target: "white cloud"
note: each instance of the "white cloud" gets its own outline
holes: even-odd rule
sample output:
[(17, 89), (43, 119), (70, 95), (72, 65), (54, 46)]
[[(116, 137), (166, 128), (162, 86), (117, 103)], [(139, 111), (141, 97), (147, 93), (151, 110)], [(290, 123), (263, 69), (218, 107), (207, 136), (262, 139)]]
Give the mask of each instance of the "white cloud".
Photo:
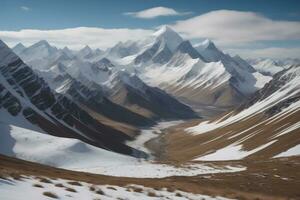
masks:
[(255, 49), (229, 49), (225, 51), (233, 55), (237, 54), (245, 58), (278, 58), (276, 59), (285, 58), (300, 58), (300, 48), (281, 48), (269, 47), (271, 48)]
[(25, 6), (21, 6), (20, 9), (24, 11), (30, 11), (31, 9), (29, 7)]
[(140, 29), (129, 29), (125, 28), (111, 29), (96, 28), (86, 27), (80, 27), (76, 28), (72, 28), (55, 30), (38, 30), (26, 29), (18, 31), (0, 31), (0, 38), (10, 46), (12, 46), (21, 41), (25, 45), (30, 45), (40, 40), (47, 40), (49, 43), (58, 47), (62, 47), (67, 46), (74, 49), (78, 49), (83, 47), (84, 45), (88, 45), (94, 48), (99, 48), (104, 49), (110, 47), (114, 45), (120, 41), (135, 40), (139, 40), (144, 38), (149, 35), (153, 32), (152, 30)]
[(123, 14), (128, 15), (138, 18), (149, 19), (150, 19), (162, 16), (173, 16), (184, 15), (191, 14), (191, 12), (179, 12), (171, 8), (165, 7), (154, 7), (152, 8), (143, 10), (136, 12), (128, 12)]
[(256, 13), (252, 12), (247, 12), (227, 10), (216, 10), (218, 11), (213, 11), (185, 20), (177, 21), (175, 24), (171, 25), (174, 29), (184, 34), (188, 38), (208, 38), (213, 40), (220, 45), (239, 45), (258, 41), (289, 40), (300, 39), (300, 22), (272, 20)]

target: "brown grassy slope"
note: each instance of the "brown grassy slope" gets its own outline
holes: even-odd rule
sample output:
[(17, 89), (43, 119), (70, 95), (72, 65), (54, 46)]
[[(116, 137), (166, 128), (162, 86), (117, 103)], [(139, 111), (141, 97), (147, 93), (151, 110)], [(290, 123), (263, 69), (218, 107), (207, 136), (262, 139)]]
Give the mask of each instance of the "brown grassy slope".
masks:
[(26, 175), (43, 176), (51, 178), (60, 178), (97, 184), (106, 184), (123, 186), (129, 184), (136, 184), (158, 189), (166, 187), (171, 191), (177, 189), (189, 192), (211, 195), (220, 195), (225, 197), (243, 199), (267, 199), (271, 200), (282, 199), (300, 199), (300, 183), (299, 181), (300, 173), (299, 169), (300, 165), (300, 157), (284, 159), (277, 159), (269, 161), (237, 162), (225, 162), (221, 164), (243, 164), (249, 169), (246, 171), (235, 173), (215, 174), (199, 176), (191, 177), (173, 177), (157, 179), (144, 179), (130, 178), (112, 177), (79, 172), (75, 172), (46, 166), (0, 155), (0, 177), (12, 176), (13, 177), (19, 177), (19, 175)]
[[(160, 159), (177, 162), (185, 162), (206, 154), (211, 153), (228, 145), (234, 143), (238, 143), (243, 145), (243, 149), (248, 151), (274, 140), (276, 140), (271, 138), (286, 128), (287, 125), (291, 125), (299, 122), (300, 111), (292, 113), (286, 118), (282, 117), (272, 121), (261, 114), (256, 115), (246, 120), (240, 120), (239, 122), (208, 132), (197, 135), (193, 135), (186, 132), (186, 128), (193, 126), (199, 123), (201, 121), (191, 121), (172, 128), (168, 130), (166, 135), (159, 139), (164, 143), (165, 148), (163, 151), (163, 155), (160, 155)], [(300, 136), (299, 138), (300, 129), (297, 129), (289, 133), (276, 138), (278, 140), (270, 146), (246, 158), (248, 159), (263, 159), (270, 158), (300, 143)], [(244, 133), (238, 134), (244, 131)], [(245, 131), (250, 128), (252, 129)]]
[(185, 87), (169, 85), (162, 87), (165, 87), (166, 91), (175, 96), (179, 98), (183, 98), (187, 99), (190, 103), (210, 105), (218, 106), (218, 107), (239, 105), (241, 101), (245, 100), (245, 97), (231, 86), (227, 83), (224, 83), (217, 87), (210, 86), (206, 87), (207, 86), (201, 86), (196, 88), (192, 87)]

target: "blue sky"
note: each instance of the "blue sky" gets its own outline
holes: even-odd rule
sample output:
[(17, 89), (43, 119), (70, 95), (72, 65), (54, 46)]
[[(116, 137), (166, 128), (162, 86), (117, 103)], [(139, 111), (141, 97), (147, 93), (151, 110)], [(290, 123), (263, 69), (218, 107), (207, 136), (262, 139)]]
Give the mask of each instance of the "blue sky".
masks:
[[(224, 9), (244, 11), (251, 11), (260, 13), (272, 19), (279, 20), (289, 20), (300, 21), (300, 0), (253, 0), (249, 1), (243, 0), (190, 0), (145, 0), (87, 0), (89, 1), (80, 0), (1, 0), (0, 13), (1, 20), (0, 25), (0, 30), (18, 30), (26, 28), (35, 29), (56, 29), (83, 26), (110, 28), (150, 28), (172, 22), (179, 19), (184, 19), (214, 10)], [(123, 15), (123, 13), (137, 11), (158, 6), (169, 7), (179, 11), (190, 11), (194, 14), (183, 16), (174, 16), (161, 18), (157, 18), (152, 20), (144, 20)], [(21, 10), (22, 5), (27, 7), (31, 10), (25, 11)]]
[[(124, 34), (127, 29), (130, 29), (126, 33), (130, 40), (130, 35), (135, 36), (140, 33), (141, 37), (150, 33), (154, 29), (166, 23), (186, 37), (194, 42), (198, 42), (205, 38), (210, 38), (223, 48), (235, 51), (241, 50), (246, 52), (265, 48), (286, 48), (293, 48), (297, 51), (300, 47), (300, 37), (296, 37), (300, 27), (300, 1), (298, 0), (225, 0), (156, 0), (88, 0), (90, 1), (79, 0), (0, 0), (0, 38), (12, 45), (20, 41), (28, 45), (38, 39), (46, 39), (59, 46), (73, 44), (73, 41), (66, 42), (65, 44), (53, 35), (44, 34), (45, 38), (37, 32), (21, 34), (20, 31), (27, 29), (40, 30), (60, 30), (81, 27), (88, 27), (101, 28), (100, 36), (105, 31), (104, 37), (110, 31), (114, 29), (121, 29), (120, 33)], [(235, 32), (225, 30), (227, 38), (211, 32), (221, 32), (217, 28), (211, 29), (211, 26), (219, 25), (222, 22), (208, 23), (209, 19), (221, 19), (224, 18), (225, 24), (222, 30), (227, 26), (232, 29), (236, 29)], [(257, 35), (257, 39), (250, 34), (246, 34), (239, 36), (238, 28), (244, 22), (240, 20), (231, 24), (227, 21), (235, 21), (236, 18), (245, 19), (245, 25), (249, 24), (249, 32), (251, 33), (254, 29), (253, 35)], [(164, 7), (163, 12), (169, 13), (155, 16), (145, 17), (143, 11), (158, 7)], [(111, 43), (104, 43), (101, 45), (99, 41), (100, 48), (107, 48)], [(83, 30), (76, 29), (74, 36), (80, 38), (79, 32)], [(96, 43), (88, 40), (82, 42), (88, 43), (92, 46)], [(255, 29), (264, 29), (265, 26), (269, 28), (263, 32)], [(133, 32), (137, 29), (145, 30), (143, 32)], [(92, 30), (84, 30), (84, 33), (89, 34)], [(255, 26), (257, 20), (261, 26)], [(211, 30), (211, 31), (200, 31), (200, 29)], [(76, 44), (75, 48), (79, 48), (80, 44)], [(122, 36), (122, 40), (129, 39)], [(112, 40), (111, 45), (117, 42)], [(31, 34), (31, 36), (23, 36), (27, 34)], [(274, 36), (265, 36), (269, 34)], [(141, 12), (139, 16), (137, 12)], [(281, 34), (281, 26), (283, 30)]]

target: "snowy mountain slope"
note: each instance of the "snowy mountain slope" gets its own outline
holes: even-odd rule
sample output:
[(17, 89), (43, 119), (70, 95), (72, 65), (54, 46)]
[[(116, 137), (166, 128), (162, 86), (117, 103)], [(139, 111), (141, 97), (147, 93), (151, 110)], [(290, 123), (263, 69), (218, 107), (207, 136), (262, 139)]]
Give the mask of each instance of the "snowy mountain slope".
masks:
[[(200, 44), (193, 47), (189, 41), (184, 41), (179, 34), (167, 26), (163, 26), (151, 36), (140, 41), (135, 41), (121, 42), (104, 52), (98, 53), (87, 46), (80, 50), (75, 57), (70, 57), (69, 53), (59, 49), (53, 50), (54, 54), (42, 59), (35, 58), (36, 54), (32, 53), (31, 60), (24, 60), (34, 65), (33, 68), (41, 71), (50, 70), (60, 63), (66, 66), (67, 72), (74, 78), (82, 82), (91, 81), (99, 85), (104, 85), (109, 88), (113, 87), (111, 82), (116, 75), (123, 74), (118, 71), (124, 71), (135, 74), (143, 81), (151, 86), (158, 87), (173, 95), (186, 103), (194, 105), (207, 105), (227, 109), (244, 101), (251, 95), (271, 79), (271, 77), (262, 75), (244, 60), (238, 56), (232, 57), (224, 53), (216, 47), (212, 41), (207, 40)], [(49, 52), (50, 45), (46, 45), (43, 41), (32, 46), (43, 46), (44, 50), (40, 52)], [(45, 61), (40, 65), (41, 60)], [(158, 75), (162, 78), (157, 79)]]
[(74, 57), (69, 49), (65, 48), (66, 49), (59, 49), (55, 47), (50, 45), (47, 41), (43, 40), (40, 41), (26, 48), (22, 51), (18, 53), (17, 51), (16, 53), (26, 64), (30, 66), (34, 69), (43, 70), (49, 69), (52, 66), (60, 62), (67, 61), (71, 60)]
[(60, 50), (62, 51), (70, 58), (71, 58), (75, 57), (75, 53), (77, 52), (71, 50), (67, 47), (65, 47), (62, 49)]
[(103, 54), (103, 51), (99, 49), (93, 50), (88, 46), (85, 46), (85, 47), (78, 51), (79, 52), (73, 53), (75, 54), (77, 58), (85, 60), (92, 60), (96, 58), (97, 58)]
[(202, 121), (198, 125), (182, 129), (186, 132), (185, 138), (177, 142), (175, 138), (180, 137), (175, 134), (169, 137), (174, 137), (169, 148), (176, 152), (175, 147), (189, 144), (187, 149), (181, 151), (182, 157), (199, 160), (231, 160), (242, 159), (273, 158), (290, 149), (293, 153), (288, 155), (299, 155), (300, 152), (292, 150), (296, 146), (300, 144), (299, 136), (300, 130), (299, 122), (300, 108), (300, 72), (300, 66), (293, 66), (275, 75), (273, 79), (254, 95), (248, 102), (244, 104), (238, 109), (234, 111), (210, 121)]
[[(232, 57), (224, 53), (218, 49), (212, 41), (207, 40), (202, 43), (196, 47), (201, 55), (207, 60), (214, 62), (221, 62), (224, 66), (226, 70), (231, 74), (232, 78), (229, 83), (240, 92), (246, 96), (253, 94), (256, 90), (260, 89), (266, 83), (271, 80), (271, 77), (264, 76), (260, 74), (249, 64), (239, 56)], [(255, 84), (260, 81), (263, 84)]]
[(210, 40), (206, 39), (201, 43), (195, 45), (194, 48), (209, 62), (216, 62), (221, 60), (224, 56), (224, 54), (218, 49), (217, 48), (214, 43)]
[[(60, 75), (54, 76), (54, 78), (49, 80), (51, 87), (56, 90), (56, 92), (60, 93), (69, 97), (75, 102), (79, 104), (83, 109), (87, 108), (87, 112), (91, 113), (95, 116), (99, 115), (99, 117), (103, 116), (115, 121), (127, 124), (134, 126), (140, 126), (153, 125), (155, 121), (152, 121), (115, 103), (108, 99), (105, 94), (105, 90), (97, 84), (89, 83), (85, 82), (85, 84), (83, 84), (72, 77), (66, 73), (64, 75)], [(43, 73), (48, 73), (47, 71)], [(102, 118), (102, 122), (104, 121)]]
[[(169, 62), (163, 65), (159, 66), (155, 64), (149, 66), (142, 69), (139, 76), (150, 85), (159, 87), (174, 95), (175, 96), (193, 103), (198, 104), (221, 106), (232, 106), (240, 103), (271, 79), (270, 77), (266, 77), (256, 72), (251, 73), (248, 68), (245, 69), (240, 67), (235, 63), (225, 62), (221, 61), (208, 63), (199, 58), (194, 58), (189, 55), (192, 53), (186, 53), (178, 50), (172, 57)], [(158, 75), (161, 79), (155, 79)]]
[(26, 47), (21, 43), (19, 43), (12, 48), (13, 52), (17, 54), (17, 55), (21, 53), (22, 51), (26, 49)]
[(173, 97), (158, 88), (149, 86), (144, 83), (139, 77), (134, 74), (129, 74), (126, 72), (123, 71), (113, 74), (111, 81), (110, 87), (109, 98), (114, 102), (123, 106), (132, 111), (151, 119), (178, 119), (198, 118), (198, 115), (188, 106), (180, 102)]
[[(93, 62), (76, 58), (68, 62), (59, 63), (44, 70), (36, 70), (50, 85), (56, 92), (62, 93), (66, 93), (74, 82), (70, 80), (70, 78), (80, 83), (85, 87), (85, 91), (89, 90), (95, 92), (95, 88), (104, 96), (113, 101), (116, 106), (132, 113), (133, 115), (140, 116), (140, 120), (128, 120), (131, 118), (123, 118), (112, 110), (110, 112), (116, 114), (115, 118), (112, 113), (109, 117), (125, 121), (135, 121), (138, 123), (144, 121), (143, 126), (145, 121), (163, 119), (188, 118), (197, 117), (195, 113), (187, 106), (181, 103), (166, 93), (156, 88), (150, 87), (135, 75), (130, 73), (125, 69), (113, 64), (112, 61), (104, 57), (97, 61)], [(98, 96), (91, 96), (88, 101), (99, 102)], [(106, 107), (102, 106), (95, 110)], [(87, 101), (83, 104), (87, 105)], [(134, 119), (138, 119), (135, 116)]]
[(140, 50), (140, 46), (138, 42), (130, 41), (126, 41), (128, 42), (120, 42), (114, 46), (106, 50), (107, 51), (103, 54), (106, 56), (110, 56), (112, 58), (123, 58), (132, 55), (137, 54)]
[(174, 30), (167, 26), (163, 26), (152, 35), (156, 38), (157, 41), (163, 41), (172, 52), (174, 52), (181, 42), (183, 42), (182, 38), (179, 35), (179, 34), (174, 31)]
[(124, 154), (145, 156), (145, 155), (123, 144), (124, 140), (130, 139), (127, 135), (122, 132), (103, 124), (94, 118), (87, 112), (81, 108), (69, 98), (61, 94), (53, 93), (45, 81), (38, 76), (25, 64), (0, 40), (0, 69), (1, 109), (2, 113), (5, 113), (9, 116), (1, 115), (1, 121), (6, 122), (7, 119), (15, 118), (27, 120), (16, 125), (22, 126), (22, 124), (33, 124), (37, 129), (41, 129), (45, 132), (54, 135), (66, 137), (74, 137), (96, 146), (113, 150)]
[(57, 137), (33, 131), (19, 127), (6, 124), (0, 123), (1, 128), (4, 132), (1, 133), (1, 153), (6, 155), (24, 159), (25, 160), (36, 162), (52, 166), (66, 168), (86, 168), (99, 166), (102, 162), (107, 164), (113, 162), (125, 163), (134, 161), (132, 157), (125, 156), (95, 147), (76, 139), (65, 138)]
[(177, 33), (167, 26), (164, 26), (158, 30), (151, 36), (143, 40), (134, 42), (130, 41), (123, 43), (119, 43), (113, 47), (109, 49), (105, 54), (106, 57), (112, 60), (121, 65), (135, 65), (142, 66), (150, 62), (159, 63), (165, 63), (171, 58), (172, 54), (183, 40)]
[(290, 66), (300, 64), (300, 60), (298, 59), (281, 59), (283, 60), (276, 59), (264, 58), (261, 58), (257, 59), (247, 59), (247, 60), (256, 70), (265, 75), (272, 76), (281, 71), (290, 67)]
[(192, 176), (200, 174), (233, 172), (245, 170), (245, 167), (235, 167), (226, 165), (222, 168), (216, 168), (212, 165), (210, 166), (202, 164), (194, 164), (177, 167), (170, 165), (157, 163), (149, 161), (138, 159), (128, 156), (119, 154), (92, 146), (76, 139), (65, 138), (57, 137), (6, 124), (0, 123), (1, 130), (5, 131), (0, 136), (1, 151), (0, 153), (30, 161), (66, 169), (89, 172), (113, 176), (124, 177), (151, 178), (160, 178), (172, 176)]
[[(133, 71), (144, 81), (152, 86), (156, 86), (187, 102), (195, 104), (202, 104), (220, 106), (233, 106), (246, 99), (272, 78), (265, 76), (258, 72), (250, 65), (246, 61), (239, 57), (233, 58), (219, 50), (212, 42), (208, 40), (194, 48), (189, 41), (185, 41), (174, 31), (168, 27), (164, 27), (159, 30), (151, 37), (143, 48), (143, 53), (126, 56), (129, 58), (125, 64), (124, 68)], [(223, 84), (213, 83), (217, 80)], [(215, 88), (209, 88), (210, 85), (215, 85)], [(208, 76), (208, 71), (213, 73)], [(136, 68), (131, 66), (136, 64)], [(122, 61), (117, 62), (121, 65)], [(192, 63), (196, 64), (193, 68)], [(157, 79), (158, 74), (161, 78)], [(203, 65), (205, 69), (201, 70)], [(217, 66), (221, 66), (219, 70)]]

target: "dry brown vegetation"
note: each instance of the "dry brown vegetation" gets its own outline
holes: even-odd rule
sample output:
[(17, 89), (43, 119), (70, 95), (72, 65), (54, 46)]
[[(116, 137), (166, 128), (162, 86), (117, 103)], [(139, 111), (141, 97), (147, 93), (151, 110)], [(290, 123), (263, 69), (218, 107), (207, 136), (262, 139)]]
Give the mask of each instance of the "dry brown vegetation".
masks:
[(138, 187), (130, 187), (133, 191), (139, 193), (143, 192), (143, 189)]
[[(300, 174), (300, 157), (293, 157), (282, 159), (276, 159), (260, 161), (261, 160), (241, 161), (215, 162), (216, 165), (243, 165), (247, 167), (247, 171), (233, 173), (211, 174), (209, 179), (204, 177), (208, 176), (180, 177), (154, 178), (148, 179), (126, 178), (114, 177), (64, 170), (29, 162), (0, 155), (0, 175), (3, 177), (10, 177), (17, 174), (27, 176), (48, 177), (48, 179), (57, 178), (65, 179), (80, 182), (85, 182), (96, 185), (113, 185), (125, 187), (132, 184), (153, 188), (166, 188), (170, 191), (180, 190), (187, 192), (209, 195), (222, 196), (230, 198), (235, 198), (252, 200), (256, 198), (269, 200), (290, 199), (299, 199), (300, 195), (300, 184), (299, 180)], [(137, 192), (143, 190), (130, 187)]]
[(68, 184), (76, 186), (82, 186), (82, 184), (76, 181), (69, 181)]
[(90, 186), (89, 189), (91, 191), (95, 191), (96, 190), (94, 186)]
[(71, 188), (67, 188), (64, 190), (75, 193), (77, 192), (75, 189)]
[(55, 194), (51, 192), (50, 192), (46, 191), (48, 192), (43, 192), (43, 196), (44, 195), (48, 197), (58, 199), (58, 196)]
[(107, 189), (114, 190), (118, 190), (115, 188), (110, 186), (108, 187), (107, 188)]
[[(267, 117), (262, 114), (259, 114), (251, 117), (246, 120), (242, 120), (236, 123), (208, 132), (197, 135), (193, 135), (185, 131), (186, 128), (194, 126), (200, 123), (202, 120), (193, 120), (168, 129), (165, 134), (146, 143), (147, 147), (153, 151), (160, 161), (166, 161), (174, 163), (184, 163), (205, 154), (208, 152), (212, 153), (217, 150), (225, 147), (233, 143), (245, 139), (241, 142), (244, 150), (248, 151), (258, 147), (271, 141), (273, 136), (286, 128), (285, 125), (289, 124), (290, 125), (299, 122), (300, 110), (291, 114), (286, 118), (279, 118), (276, 120), (270, 121)], [(247, 157), (246, 160), (262, 160), (269, 159), (276, 155), (289, 149), (300, 143), (299, 129), (295, 129), (289, 133), (276, 138), (276, 145), (275, 143), (270, 146)], [(159, 143), (159, 148), (152, 144), (156, 144)]]
[(181, 194), (177, 192), (175, 195), (175, 196), (179, 197), (183, 197), (182, 196)]
[(100, 195), (104, 195), (105, 193), (100, 189), (98, 189), (95, 193)]
[(38, 184), (33, 184), (33, 187), (44, 188), (42, 185)]
[(52, 182), (52, 181), (48, 179), (43, 177), (40, 177), (38, 178), (40, 182), (45, 183), (51, 184)]
[(154, 192), (148, 192), (147, 195), (151, 197), (157, 197), (156, 193)]
[(64, 187), (64, 185), (60, 183), (55, 184), (56, 187)]

